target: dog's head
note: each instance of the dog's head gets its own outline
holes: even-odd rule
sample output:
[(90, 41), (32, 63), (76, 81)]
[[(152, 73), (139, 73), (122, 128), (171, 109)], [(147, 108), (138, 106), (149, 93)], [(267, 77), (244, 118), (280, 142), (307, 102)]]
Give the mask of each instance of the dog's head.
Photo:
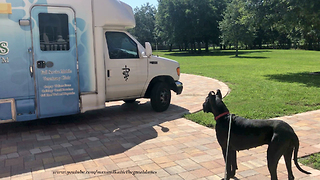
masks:
[(218, 89), (216, 93), (213, 91), (210, 92), (206, 98), (205, 102), (203, 104), (203, 111), (206, 113), (210, 112), (214, 114), (215, 117), (217, 117), (221, 114), (228, 112), (230, 112), (229, 111), (226, 106), (222, 100), (222, 95), (220, 90)]

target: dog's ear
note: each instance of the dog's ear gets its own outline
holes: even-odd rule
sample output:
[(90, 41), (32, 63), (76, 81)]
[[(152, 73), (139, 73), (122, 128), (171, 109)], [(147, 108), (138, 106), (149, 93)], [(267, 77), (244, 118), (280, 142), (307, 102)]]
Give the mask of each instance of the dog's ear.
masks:
[(215, 92), (214, 91), (210, 91), (207, 97), (210, 97), (215, 96)]
[(216, 95), (221, 99), (222, 99), (222, 94), (220, 90), (221, 89), (217, 89), (217, 91)]
[(215, 97), (216, 95), (214, 91), (210, 91), (207, 98), (210, 100), (208, 101), (210, 101), (214, 100), (215, 102)]
[(215, 95), (215, 92), (213, 91), (212, 90), (209, 94), (213, 96)]

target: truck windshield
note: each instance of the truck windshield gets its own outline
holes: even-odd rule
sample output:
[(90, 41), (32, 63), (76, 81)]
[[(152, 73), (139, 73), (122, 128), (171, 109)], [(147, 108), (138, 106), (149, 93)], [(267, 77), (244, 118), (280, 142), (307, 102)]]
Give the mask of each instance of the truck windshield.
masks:
[(122, 59), (139, 58), (138, 50), (137, 45), (128, 35), (122, 32), (107, 32), (105, 33), (108, 47), (109, 54), (109, 58), (112, 59)]

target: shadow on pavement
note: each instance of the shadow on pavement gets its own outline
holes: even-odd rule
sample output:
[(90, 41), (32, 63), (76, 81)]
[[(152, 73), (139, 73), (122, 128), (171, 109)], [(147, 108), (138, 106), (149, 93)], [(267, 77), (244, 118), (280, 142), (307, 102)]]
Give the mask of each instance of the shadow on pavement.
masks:
[(113, 105), (101, 110), (92, 111), (77, 115), (43, 119), (25, 122), (20, 122), (5, 124), (0, 124), (0, 147), (1, 151), (0, 158), (0, 178), (7, 177), (24, 173), (60, 166), (122, 153), (148, 140), (157, 138), (158, 133), (153, 126), (159, 126), (164, 133), (170, 131), (170, 129), (159, 124), (176, 119), (189, 112), (188, 110), (172, 104), (167, 111), (160, 113), (155, 112), (152, 110), (149, 102), (143, 103), (136, 102), (132, 104)]

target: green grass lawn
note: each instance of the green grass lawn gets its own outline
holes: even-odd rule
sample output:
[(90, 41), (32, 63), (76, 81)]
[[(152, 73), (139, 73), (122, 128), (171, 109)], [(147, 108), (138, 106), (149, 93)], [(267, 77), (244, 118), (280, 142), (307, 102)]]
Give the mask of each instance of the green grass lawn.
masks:
[[(320, 109), (320, 75), (313, 75), (309, 73), (320, 71), (320, 52), (315, 51), (295, 50), (242, 50), (236, 59), (234, 51), (215, 51), (200, 55), (194, 55), (183, 52), (166, 52), (162, 51), (153, 53), (161, 56), (176, 60), (180, 63), (182, 73), (201, 75), (217, 79), (227, 84), (232, 91), (224, 100), (231, 113), (251, 119), (262, 119), (278, 117), (286, 115), (291, 115), (312, 110)], [(215, 123), (212, 114), (206, 114), (201, 111), (197, 113), (185, 115), (185, 117), (198, 123), (210, 127), (214, 127)], [(318, 155), (309, 160), (315, 168), (320, 162), (320, 156)], [(212, 90), (208, 88), (208, 92)]]
[[(248, 118), (256, 119), (263, 118), (270, 118), (299, 113), (317, 109), (320, 109), (320, 75), (312, 75), (309, 73), (320, 71), (320, 52), (315, 51), (293, 50), (243, 50), (237, 59), (234, 55), (234, 51), (215, 51), (201, 55), (194, 55), (183, 52), (156, 52), (154, 53), (175, 60), (179, 62), (183, 73), (193, 74), (205, 76), (217, 79), (227, 84), (232, 91), (224, 100), (231, 113)], [(201, 118), (203, 115), (191, 115), (191, 117)]]

